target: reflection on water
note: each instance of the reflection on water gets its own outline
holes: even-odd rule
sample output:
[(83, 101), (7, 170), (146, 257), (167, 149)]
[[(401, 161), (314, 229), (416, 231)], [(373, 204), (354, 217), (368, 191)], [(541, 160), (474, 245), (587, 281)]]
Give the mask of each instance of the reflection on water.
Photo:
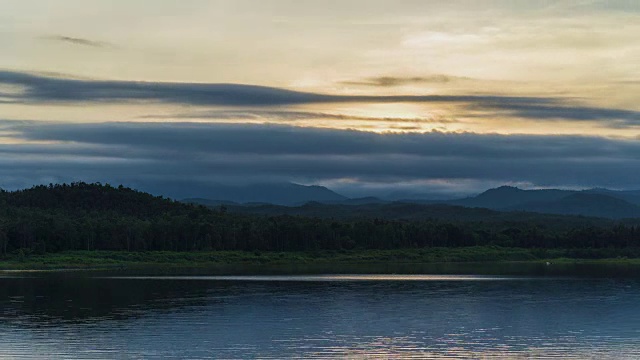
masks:
[(200, 358), (481, 358), (525, 357), (590, 358), (640, 358), (640, 311), (640, 281), (635, 278), (589, 278), (411, 275), (195, 276), (159, 276), (94, 273), (14, 273), (0, 277), (0, 358)]
[(536, 278), (497, 276), (471, 275), (428, 275), (406, 274), (401, 275), (393, 274), (328, 274), (324, 275), (253, 275), (249, 276), (235, 275), (213, 276), (111, 276), (102, 278), (109, 279), (150, 280), (195, 280), (204, 281), (208, 280), (225, 281), (268, 281), (272, 282), (277, 281), (298, 282), (302, 281), (321, 282), (348, 281), (488, 281), (511, 280), (532, 280)]

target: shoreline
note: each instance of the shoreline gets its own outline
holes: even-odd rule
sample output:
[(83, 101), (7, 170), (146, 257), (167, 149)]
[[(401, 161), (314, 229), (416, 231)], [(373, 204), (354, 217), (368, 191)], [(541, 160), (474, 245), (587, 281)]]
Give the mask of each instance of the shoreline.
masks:
[(173, 252), (161, 251), (139, 252), (107, 251), (69, 251), (57, 253), (37, 254), (12, 254), (0, 259), (0, 271), (5, 272), (93, 270), (133, 270), (156, 269), (178, 270), (197, 269), (252, 269), (259, 272), (261, 268), (341, 268), (375, 266), (382, 268), (421, 266), (433, 267), (458, 265), (462, 267), (468, 267), (472, 265), (525, 265), (529, 266), (558, 265), (640, 265), (640, 258), (623, 256), (623, 252), (615, 253), (616, 257), (608, 256), (607, 249), (591, 249), (588, 258), (576, 256), (584, 253), (584, 249), (532, 249), (489, 247), (467, 247), (465, 248), (443, 248), (380, 250), (357, 250), (302, 252), (215, 251), (207, 252)]

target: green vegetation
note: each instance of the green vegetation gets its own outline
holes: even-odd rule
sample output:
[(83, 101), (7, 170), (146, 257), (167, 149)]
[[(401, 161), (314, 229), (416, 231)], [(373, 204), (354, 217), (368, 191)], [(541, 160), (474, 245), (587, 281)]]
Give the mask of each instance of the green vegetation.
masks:
[(556, 258), (596, 259), (625, 257), (640, 258), (640, 227), (633, 221), (622, 222), (576, 217), (514, 213), (507, 217), (488, 210), (473, 209), (474, 217), (456, 219), (455, 212), (468, 212), (468, 209), (439, 205), (421, 205), (425, 216), (407, 219), (358, 216), (336, 218), (283, 215), (234, 214), (223, 207), (216, 209), (181, 203), (124, 188), (98, 184), (75, 183), (70, 184), (43, 186), (12, 192), (0, 191), (0, 260), (2, 267), (55, 267), (116, 266), (124, 264), (204, 264), (314, 262), (386, 262), (517, 261)]
[(590, 262), (640, 263), (640, 258), (630, 259), (622, 256), (623, 251), (617, 252), (608, 250), (588, 251), (557, 249), (533, 249), (490, 247), (466, 247), (462, 248), (431, 248), (412, 250), (403, 249), (393, 250), (355, 250), (300, 252), (263, 252), (227, 251), (205, 252), (171, 252), (163, 251), (141, 252), (106, 251), (67, 251), (58, 253), (38, 254), (25, 254), (21, 252), (8, 255), (0, 263), (0, 270), (27, 269), (85, 269), (152, 268), (164, 267), (183, 268), (203, 268), (230, 265), (259, 265), (324, 264), (328, 265), (397, 263), (402, 264), (426, 264), (464, 262), (545, 262), (562, 263), (579, 261), (583, 263)]

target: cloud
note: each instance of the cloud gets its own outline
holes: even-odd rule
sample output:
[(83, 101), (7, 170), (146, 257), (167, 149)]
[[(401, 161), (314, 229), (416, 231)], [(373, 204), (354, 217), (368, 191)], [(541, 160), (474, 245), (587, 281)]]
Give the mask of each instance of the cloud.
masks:
[(437, 184), (458, 182), (483, 184), (527, 183), (539, 186), (636, 188), (640, 172), (640, 141), (576, 136), (486, 135), (469, 133), (379, 134), (365, 132), (303, 128), (289, 126), (181, 123), (115, 123), (79, 124), (5, 121), (0, 128), (20, 143), (0, 144), (0, 186), (9, 188), (29, 185), (51, 179), (58, 181), (80, 180), (122, 183), (174, 197), (205, 196), (208, 188), (215, 183), (286, 181), (333, 184), (348, 183), (351, 188), (360, 184), (381, 184), (375, 188), (389, 190), (396, 184), (416, 184), (412, 191), (419, 192), (439, 191)]
[(610, 108), (606, 108), (582, 106), (572, 106), (568, 105), (556, 106), (542, 104), (512, 103), (507, 107), (497, 104), (488, 103), (470, 103), (464, 106), (466, 109), (473, 110), (489, 111), (497, 115), (506, 116), (504, 115), (539, 120), (539, 121), (552, 120), (573, 120), (589, 122), (597, 122), (607, 127), (614, 128), (618, 128), (635, 127), (640, 125), (640, 111)]
[[(456, 123), (455, 119), (450, 119), (438, 116), (422, 117), (386, 117), (364, 116), (334, 113), (302, 111), (274, 110), (234, 110), (224, 111), (218, 110), (183, 113), (168, 115), (147, 115), (140, 117), (144, 119), (204, 119), (227, 120), (270, 120), (291, 121), (312, 120), (317, 119), (343, 121), (348, 120), (375, 122), (406, 123)], [(416, 129), (421, 129), (417, 126)]]
[(86, 102), (105, 102), (109, 103), (118, 102), (147, 101), (180, 104), (197, 105), (246, 106), (261, 106), (326, 102), (336, 100), (336, 96), (297, 92), (289, 90), (260, 86), (232, 84), (188, 83), (143, 82), (125, 81), (105, 81), (52, 77), (29, 73), (6, 71), (0, 71), (0, 84), (25, 87), (23, 93), (13, 96), (14, 100), (29, 103)]
[(187, 105), (260, 107), (331, 103), (446, 103), (458, 105), (470, 113), (464, 115), (474, 116), (471, 111), (479, 111), (491, 114), (505, 115), (541, 121), (565, 119), (571, 120), (597, 122), (610, 127), (630, 127), (640, 125), (640, 111), (622, 109), (584, 106), (570, 99), (545, 97), (482, 95), (403, 95), (391, 96), (337, 95), (302, 92), (270, 87), (237, 84), (115, 81), (102, 81), (83, 79), (52, 77), (28, 73), (8, 71), (0, 71), (0, 86), (18, 86), (23, 90), (16, 94), (3, 94), (3, 101), (34, 103), (103, 103), (154, 102)]
[(440, 74), (435, 74), (435, 75), (420, 77), (401, 77), (389, 76), (371, 77), (358, 80), (344, 81), (340, 84), (351, 85), (369, 86), (382, 87), (392, 87), (405, 85), (418, 84), (441, 83), (447, 83), (455, 81), (470, 80), (469, 78), (452, 76)]
[(87, 47), (102, 48), (113, 47), (113, 44), (107, 42), (101, 41), (91, 40), (83, 38), (74, 37), (58, 35), (53, 35), (49, 36), (45, 36), (41, 38), (48, 40)]
[[(4, 129), (17, 132), (16, 137), (26, 141), (57, 142), (106, 146), (125, 146), (129, 148), (165, 152), (201, 152), (222, 154), (273, 155), (306, 155), (323, 156), (384, 155), (458, 157), (522, 159), (527, 158), (545, 159), (557, 157), (560, 152), (565, 157), (621, 156), (630, 149), (639, 150), (640, 143), (610, 140), (599, 138), (570, 136), (482, 135), (471, 133), (448, 133), (434, 132), (423, 134), (409, 134), (379, 135), (372, 133), (352, 130), (342, 131), (273, 125), (204, 124), (198, 123), (114, 123), (76, 124), (32, 122), (22, 122), (8, 125)], [(617, 146), (601, 146), (614, 142)]]

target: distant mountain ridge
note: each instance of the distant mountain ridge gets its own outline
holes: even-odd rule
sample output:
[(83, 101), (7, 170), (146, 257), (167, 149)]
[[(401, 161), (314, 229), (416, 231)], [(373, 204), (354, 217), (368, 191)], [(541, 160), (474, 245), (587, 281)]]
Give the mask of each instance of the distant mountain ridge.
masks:
[[(348, 198), (321, 186), (309, 186), (294, 184), (261, 184), (240, 187), (225, 186), (216, 188), (216, 198), (190, 198), (182, 201), (209, 206), (232, 205), (244, 206), (251, 205), (255, 207), (249, 212), (261, 212), (254, 206), (265, 205), (263, 210), (268, 213), (289, 213), (293, 214), (312, 213), (316, 215), (328, 212), (331, 206), (344, 213), (351, 211), (358, 212), (368, 208), (357, 207), (363, 205), (379, 205), (398, 213), (399, 209), (398, 204), (438, 204), (470, 208), (483, 208), (503, 212), (521, 211), (563, 215), (575, 215), (616, 219), (627, 218), (640, 218), (640, 191), (620, 191), (598, 188), (583, 190), (540, 189), (528, 190), (507, 186), (490, 189), (476, 196), (452, 200), (405, 199), (398, 201), (391, 201), (372, 196), (356, 198)], [(301, 206), (309, 203), (313, 204), (313, 209), (286, 210), (284, 207)], [(406, 217), (414, 217), (405, 205), (401, 213)], [(269, 207), (269, 205), (278, 205), (283, 207)], [(419, 212), (425, 213), (421, 207)], [(343, 208), (337, 206), (349, 206)]]
[(448, 203), (468, 207), (479, 207), (502, 211), (524, 211), (554, 214), (573, 215), (613, 218), (623, 218), (640, 217), (640, 191), (617, 191), (605, 189), (571, 190), (546, 189), (536, 190), (525, 190), (508, 186), (503, 186), (498, 188), (488, 190), (474, 197), (451, 201)]
[(203, 197), (197, 197), (184, 199), (183, 202), (187, 202), (208, 205), (232, 204), (236, 203), (241, 204), (257, 204), (261, 203), (281, 205), (300, 205), (311, 201), (322, 202), (338, 202), (348, 200), (348, 198), (333, 191), (323, 186), (315, 185), (310, 186), (291, 183), (258, 183), (260, 184), (240, 185), (236, 186), (232, 185), (221, 185), (211, 186)]
[(558, 200), (568, 195), (573, 192), (562, 190), (551, 189), (545, 190), (523, 190), (515, 187), (507, 186), (501, 186), (501, 187), (490, 189), (474, 197), (451, 201), (450, 203), (463, 206), (472, 207), (482, 207), (492, 209), (504, 209), (530, 202), (553, 201)]
[(512, 207), (511, 209), (544, 213), (570, 215), (578, 215), (613, 218), (628, 218), (640, 216), (640, 207), (624, 200), (607, 195), (583, 192), (568, 195), (555, 201), (527, 203)]

